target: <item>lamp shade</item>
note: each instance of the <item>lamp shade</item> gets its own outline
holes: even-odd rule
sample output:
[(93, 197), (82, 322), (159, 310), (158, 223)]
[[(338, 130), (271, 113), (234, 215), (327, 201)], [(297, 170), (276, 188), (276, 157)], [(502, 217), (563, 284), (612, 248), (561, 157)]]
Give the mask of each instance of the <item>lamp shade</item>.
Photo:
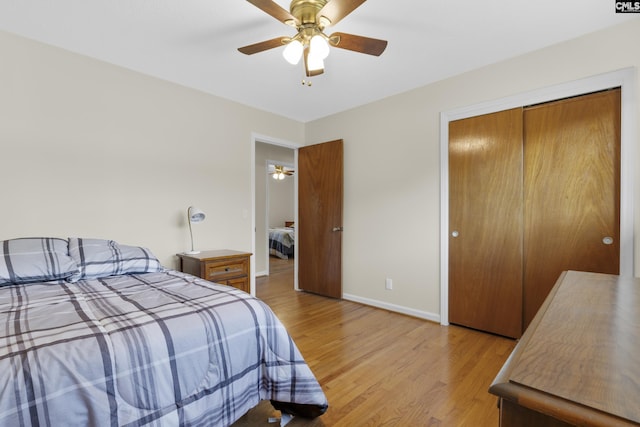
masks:
[(188, 213), (189, 221), (195, 223), (203, 221), (206, 217), (206, 214), (201, 210), (195, 207), (191, 206), (190, 208), (189, 206)]
[(185, 252), (188, 254), (196, 254), (200, 252), (194, 249), (194, 243), (192, 229), (192, 223), (197, 223), (202, 222), (206, 218), (206, 214), (201, 210), (191, 205), (187, 210), (187, 215), (189, 227), (191, 242), (191, 251)]

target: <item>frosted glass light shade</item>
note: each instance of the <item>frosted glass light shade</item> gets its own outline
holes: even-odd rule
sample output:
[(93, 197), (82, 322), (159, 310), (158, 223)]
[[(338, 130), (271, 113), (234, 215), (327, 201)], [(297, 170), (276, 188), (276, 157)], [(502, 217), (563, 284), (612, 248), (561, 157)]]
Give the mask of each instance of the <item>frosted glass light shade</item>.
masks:
[(316, 35), (311, 38), (309, 48), (310, 46), (310, 55), (313, 55), (323, 60), (328, 57), (330, 50), (329, 45), (326, 39), (320, 35)]
[(298, 40), (294, 40), (287, 44), (283, 52), (283, 56), (287, 62), (293, 65), (298, 64), (302, 55), (303, 51), (303, 45)]
[(307, 58), (307, 67), (309, 71), (313, 71), (320, 70), (324, 69), (324, 63), (322, 58), (318, 56), (316, 56), (311, 50)]

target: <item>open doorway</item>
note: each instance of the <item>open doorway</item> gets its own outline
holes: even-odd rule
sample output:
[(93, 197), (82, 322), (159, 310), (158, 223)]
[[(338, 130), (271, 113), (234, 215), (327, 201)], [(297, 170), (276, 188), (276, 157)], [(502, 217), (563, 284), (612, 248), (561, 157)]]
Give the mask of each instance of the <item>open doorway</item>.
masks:
[(295, 253), (295, 178), (295, 169), (293, 163), (286, 163), (281, 160), (267, 160), (266, 199), (266, 218), (267, 236), (268, 266), (269, 273), (275, 264), (281, 268), (289, 265), (292, 269)]
[[(297, 213), (297, 179), (295, 173), (297, 158), (296, 146), (271, 141), (257, 137), (254, 141), (254, 221), (255, 226), (254, 243), (254, 271), (256, 277), (265, 277), (274, 272), (281, 273), (286, 269), (291, 276), (291, 283), (294, 288), (296, 266), (295, 253), (295, 224)], [(287, 228), (291, 229), (293, 241), (290, 248), (279, 247), (280, 251), (273, 251), (275, 255), (271, 255), (269, 235), (271, 230), (278, 229), (284, 232)], [(286, 173), (284, 179), (274, 179), (273, 174), (276, 166), (283, 168)], [(278, 252), (283, 256), (277, 256)]]
[[(303, 146), (266, 139), (261, 136), (253, 135), (251, 148), (252, 166), (252, 193), (253, 197), (252, 222), (254, 232), (252, 242), (252, 271), (251, 286), (252, 294), (256, 295), (256, 276), (265, 272), (268, 258), (262, 239), (267, 242), (267, 224), (262, 209), (266, 209), (266, 192), (261, 192), (265, 187), (267, 160), (276, 158), (270, 151), (280, 146), (293, 151), (294, 159), (293, 165), (296, 171), (294, 175), (295, 225), (295, 245), (293, 267), (292, 287), (297, 290), (301, 289), (334, 298), (342, 298), (341, 258), (343, 187), (343, 141), (339, 140), (308, 146)], [(316, 231), (322, 229), (330, 230), (332, 238)], [(301, 216), (305, 222), (300, 222)], [(303, 282), (305, 287), (301, 288)]]

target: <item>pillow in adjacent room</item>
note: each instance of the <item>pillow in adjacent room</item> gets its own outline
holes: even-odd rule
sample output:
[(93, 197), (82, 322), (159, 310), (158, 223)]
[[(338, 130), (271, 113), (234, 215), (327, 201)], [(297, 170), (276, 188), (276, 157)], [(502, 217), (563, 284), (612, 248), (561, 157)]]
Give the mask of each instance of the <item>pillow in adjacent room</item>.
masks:
[(71, 237), (69, 241), (69, 254), (78, 265), (82, 279), (88, 279), (119, 275), (140, 273), (157, 272), (164, 270), (157, 258), (147, 248), (134, 246), (121, 245), (112, 240)]
[(36, 237), (34, 238), (20, 238), (2, 241), (0, 243), (0, 285), (15, 283), (62, 281), (74, 277), (78, 277), (79, 271), (78, 266), (68, 253), (67, 239), (44, 237)]

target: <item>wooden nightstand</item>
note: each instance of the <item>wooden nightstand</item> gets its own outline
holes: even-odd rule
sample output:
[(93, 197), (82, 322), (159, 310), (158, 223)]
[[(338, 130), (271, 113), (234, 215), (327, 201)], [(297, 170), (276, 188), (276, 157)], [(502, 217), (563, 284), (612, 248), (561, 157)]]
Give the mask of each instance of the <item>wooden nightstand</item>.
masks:
[(229, 250), (211, 250), (193, 254), (180, 253), (176, 255), (180, 258), (180, 269), (181, 271), (213, 282), (235, 287), (246, 292), (250, 292), (250, 259), (251, 253)]

